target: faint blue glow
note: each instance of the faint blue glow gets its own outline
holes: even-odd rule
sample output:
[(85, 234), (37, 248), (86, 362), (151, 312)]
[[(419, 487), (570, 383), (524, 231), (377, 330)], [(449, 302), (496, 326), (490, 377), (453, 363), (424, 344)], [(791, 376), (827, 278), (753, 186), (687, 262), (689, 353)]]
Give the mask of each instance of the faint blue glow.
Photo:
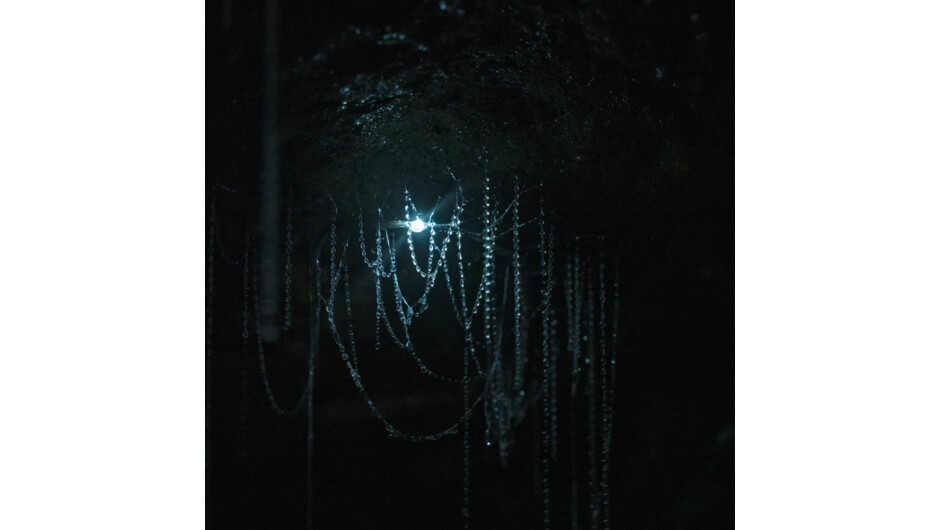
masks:
[(414, 220), (409, 222), (409, 227), (412, 232), (419, 233), (425, 230), (427, 226), (425, 222), (419, 218), (417, 218)]

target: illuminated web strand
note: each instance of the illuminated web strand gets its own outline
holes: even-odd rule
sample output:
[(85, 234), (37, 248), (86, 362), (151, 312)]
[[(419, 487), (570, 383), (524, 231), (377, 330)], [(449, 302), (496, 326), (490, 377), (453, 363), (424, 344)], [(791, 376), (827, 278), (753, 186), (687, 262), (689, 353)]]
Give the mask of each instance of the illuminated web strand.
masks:
[[(455, 384), (461, 384), (465, 382), (462, 378), (455, 378), (442, 375), (437, 373), (429, 368), (420, 357), (415, 350), (411, 337), (406, 328), (405, 331), (406, 342), (403, 348), (411, 357), (422, 373), (429, 377), (443, 382)], [(482, 374), (479, 376), (472, 378), (472, 380), (478, 380)]]
[(508, 266), (504, 274), (503, 296), (501, 310), (496, 318), (496, 348), (494, 355), (496, 362), (493, 373), (492, 381), (494, 382), (495, 398), (493, 403), (496, 408), (496, 419), (498, 423), (499, 447), (501, 460), (504, 466), (508, 462), (510, 447), (511, 431), (514, 424), (524, 416), (524, 407), (514, 407), (514, 396), (512, 392), (512, 374), (508, 372), (504, 362), (502, 353), (505, 319), (509, 290), (509, 270)]
[[(463, 367), (464, 384), (463, 389), (463, 403), (465, 409), (469, 408), (470, 384), (469, 361), (472, 353), (476, 364), (478, 374), (482, 376), (482, 369), (479, 361), (473, 353), (473, 342), (470, 317), (467, 312), (466, 291), (461, 240), (460, 218), (463, 202), (451, 222), (457, 232), (457, 254), (459, 274), (461, 307), (461, 323), (464, 330)], [(471, 525), (470, 518), (471, 498), (470, 493), (471, 477), (470, 454), (470, 415), (464, 418), (463, 430), (464, 434), (462, 443), (463, 465), (462, 514), (464, 530), (469, 530)], [(458, 183), (457, 194), (463, 194)], [(480, 395), (485, 396), (485, 389)]]
[[(396, 299), (396, 306), (402, 326), (403, 338), (399, 338), (388, 318), (380, 291), (381, 287), (377, 284), (377, 326), (380, 318), (384, 324), (389, 335), (399, 348), (407, 352), (422, 373), (431, 378), (444, 382), (456, 384), (463, 382), (462, 378), (449, 377), (439, 374), (431, 369), (416, 352), (408, 329), (413, 323), (413, 319), (423, 311), (427, 309), (427, 298), (441, 265), (437, 266), (427, 280), (424, 292), (415, 304), (420, 309), (416, 310), (404, 299), (398, 280), (394, 250), (392, 250), (390, 256), (390, 276), (393, 282)], [(444, 245), (446, 248), (446, 238)]]
[[(376, 230), (375, 253), (375, 260), (370, 260), (367, 253), (365, 241), (363, 219), (361, 209), (358, 216), (359, 242), (362, 257), (365, 264), (372, 272), (376, 276), (387, 278), (391, 275), (384, 268), (384, 263), (382, 245), (381, 229), (377, 226)], [(379, 223), (381, 223), (382, 215), (381, 207), (378, 211)]]
[[(557, 373), (558, 357), (560, 348), (557, 337), (557, 317), (555, 313), (554, 306), (549, 304), (550, 324), (550, 345), (551, 349), (550, 368), (550, 413), (551, 417), (550, 424), (551, 457), (553, 462), (557, 460), (557, 449), (558, 445), (557, 438), (558, 417), (557, 413), (558, 405), (558, 386)], [(550, 227), (549, 233), (548, 270), (548, 284), (550, 293), (554, 292), (554, 288), (557, 280), (554, 275), (554, 265), (555, 261), (554, 246), (555, 241), (554, 232)]]
[[(454, 310), (455, 318), (462, 329), (465, 326), (464, 313), (458, 306), (457, 299), (454, 290), (455, 289), (451, 279), (447, 258), (446, 243), (445, 239), (445, 247), (441, 252), (441, 269), (443, 272), (447, 289)], [(452, 231), (457, 231), (458, 246), (460, 237), (459, 230), (459, 217), (462, 210), (462, 204), (458, 204), (452, 216), (449, 224)], [(457, 255), (460, 256), (459, 250)], [(458, 195), (457, 200), (460, 200)]]
[[(470, 328), (472, 324), (473, 317), (477, 315), (480, 307), (482, 307), (485, 296), (487, 284), (486, 279), (487, 268), (486, 249), (485, 239), (481, 239), (484, 241), (484, 260), (483, 269), (472, 307), (468, 309), (466, 301), (466, 295), (467, 291), (464, 270), (464, 262), (462, 248), (462, 234), (469, 233), (462, 228), (462, 222), (459, 218), (455, 229), (457, 234), (458, 256), (458, 268), (460, 277), (461, 295), (461, 305), (463, 309), (465, 327)], [(486, 182), (487, 198), (483, 218), (485, 223), (487, 223), (489, 207), (488, 197), (489, 195), (489, 182), (487, 178)], [(458, 186), (458, 193), (462, 198), (462, 189)], [(479, 361), (475, 359), (478, 365)]]
[[(348, 269), (343, 263), (348, 242), (344, 245), (339, 264), (336, 259), (335, 219), (331, 231), (330, 295), (326, 307), (327, 319), (329, 323), (333, 339), (354, 384), (370, 410), (384, 426), (389, 436), (415, 442), (437, 440), (445, 436), (457, 433), (465, 418), (469, 417), (473, 409), (482, 399), (482, 394), (466, 409), (456, 423), (436, 433), (420, 435), (405, 433), (396, 427), (383, 415), (369, 395), (362, 382), (358, 369), (353, 360), (357, 358), (355, 342), (351, 333), (349, 348), (345, 345), (338, 328), (335, 315), (335, 301), (341, 273), (348, 278)], [(345, 281), (344, 286), (348, 309), (349, 296), (348, 281)], [(350, 322), (348, 330), (352, 331), (351, 318), (351, 313), (347, 313)]]
[(283, 330), (286, 331), (290, 329), (292, 325), (291, 319), (292, 295), (292, 256), (293, 252), (292, 235), (292, 186), (288, 194), (288, 205), (286, 213), (285, 259), (285, 300)]
[(585, 325), (587, 332), (587, 354), (584, 360), (586, 365), (586, 385), (585, 392), (587, 397), (588, 415), (588, 453), (590, 468), (588, 480), (589, 492), (589, 514), (591, 521), (591, 529), (597, 529), (599, 522), (600, 511), (599, 502), (600, 496), (598, 459), (597, 448), (597, 429), (596, 418), (597, 414), (596, 401), (596, 332), (595, 328), (596, 322), (594, 287), (593, 278), (593, 264), (589, 259), (585, 264), (583, 273), (585, 277), (583, 284), (586, 294), (586, 318)]
[(575, 348), (575, 342), (578, 338), (575, 328), (574, 315), (574, 296), (573, 291), (574, 287), (573, 274), (573, 249), (569, 249), (569, 251), (565, 265), (564, 293), (567, 315), (567, 342), (566, 347), (568, 352), (573, 355)]
[(306, 394), (310, 391), (310, 387), (306, 385), (295, 405), (288, 409), (280, 406), (275, 397), (271, 388), (265, 360), (263, 340), (261, 331), (262, 327), (259, 299), (258, 276), (257, 265), (253, 270), (254, 305), (255, 313), (255, 332), (257, 343), (258, 358), (261, 371), (263, 385), (268, 402), (274, 411), (279, 416), (292, 416), (296, 414), (305, 403)]
[[(312, 272), (308, 269), (308, 300), (311, 308), (310, 323), (310, 348), (308, 362), (308, 370), (306, 420), (307, 425), (306, 448), (307, 494), (307, 528), (313, 528), (314, 490), (313, 458), (314, 438), (314, 410), (313, 406), (314, 390), (314, 378), (315, 356), (319, 343), (320, 314), (321, 310), (321, 297), (319, 291), (321, 283), (319, 261), (315, 259), (314, 264), (316, 268), (315, 284)], [(316, 288), (316, 309), (314, 309), (314, 284)]]
[(458, 306), (457, 297), (454, 291), (456, 289), (453, 285), (449, 271), (448, 263), (445, 254), (443, 261), (443, 273), (445, 278), (445, 282), (454, 312), (455, 318), (462, 329), (465, 325), (462, 312)]
[(577, 409), (577, 391), (579, 380), (579, 362), (581, 343), (582, 338), (580, 324), (581, 311), (580, 274), (580, 260), (577, 245), (572, 248), (571, 253), (573, 257), (569, 256), (568, 282), (567, 293), (570, 297), (569, 312), (569, 344), (572, 361), (570, 399), (570, 412), (571, 416), (570, 427), (571, 453), (571, 529), (578, 529), (578, 509), (577, 422), (578, 418)]
[[(465, 348), (475, 363), (478, 375), (483, 375), (482, 365), (476, 354), (473, 343), (472, 332), (472, 316), (468, 310), (467, 301), (467, 294), (462, 245), (462, 235), (461, 220), (459, 214), (463, 212), (463, 205), (465, 204), (462, 193), (462, 189), (458, 183), (457, 192), (459, 207), (458, 214), (451, 223), (456, 233), (457, 267), (458, 265), (460, 295), (462, 320), (465, 336)], [(481, 281), (480, 287), (478, 295), (482, 295), (482, 290), (483, 282)]]
[(507, 309), (510, 290), (509, 288), (510, 280), (510, 267), (507, 266), (504, 271), (503, 280), (502, 299), (500, 309), (496, 314), (495, 331), (495, 343), (500, 352), (502, 350), (505, 327), (506, 327), (505, 318), (507, 314)]
[(603, 528), (610, 529), (609, 484), (609, 462), (611, 449), (609, 431), (609, 411), (613, 404), (609, 402), (608, 387), (608, 361), (606, 309), (607, 305), (606, 292), (605, 263), (605, 256), (601, 252), (599, 266), (600, 300), (599, 317), (601, 360), (600, 364), (602, 405), (601, 414), (602, 421), (601, 430), (602, 435), (600, 493), (601, 510), (603, 517)]
[[(439, 250), (439, 255), (436, 266), (433, 259), (435, 246), (432, 227), (431, 247), (429, 254), (428, 272), (424, 274), (425, 282), (424, 290), (414, 304), (409, 304), (402, 291), (397, 275), (395, 252), (386, 229), (385, 237), (389, 253), (390, 269), (386, 273), (381, 265), (384, 260), (381, 248), (381, 231), (377, 228), (376, 260), (369, 260), (365, 247), (364, 238), (364, 230), (360, 212), (359, 230), (360, 234), (360, 247), (364, 261), (373, 271), (376, 275), (392, 279), (397, 311), (404, 329), (405, 339), (400, 339), (395, 332), (384, 308), (384, 301), (380, 295), (381, 286), (378, 280), (376, 285), (377, 297), (377, 329), (376, 344), (378, 344), (380, 330), (379, 319), (383, 320), (387, 331), (400, 348), (408, 350), (415, 357), (413, 349), (409, 348), (408, 327), (412, 325), (415, 318), (428, 309), (429, 305), (427, 301), (428, 296), (435, 284), (437, 276), (444, 264), (448, 244), (453, 232), (453, 227), (449, 228)], [(431, 372), (419, 358), (415, 360), (426, 374)], [(416, 259), (413, 255), (413, 263), (417, 264)], [(406, 197), (410, 202), (410, 197), (406, 192)], [(406, 216), (408, 207), (406, 203)], [(381, 219), (381, 209), (379, 215)]]
[[(442, 263), (444, 267), (445, 278), (458, 322), (464, 331), (464, 345), (462, 358), (463, 370), (463, 405), (465, 409), (470, 410), (470, 359), (473, 348), (473, 342), (471, 330), (471, 323), (467, 313), (466, 290), (462, 252), (461, 225), (460, 219), (465, 203), (462, 198), (462, 189), (458, 181), (455, 196), (455, 201), (457, 205), (451, 219), (451, 227), (456, 233), (456, 248), (459, 274), (461, 307), (458, 309), (446, 263), (446, 252), (442, 252)], [(464, 416), (463, 425), (462, 456), (463, 471), (462, 482), (462, 506), (461, 513), (464, 530), (470, 530), (471, 498), (470, 492), (471, 476), (470, 449), (470, 414)], [(481, 365), (474, 354), (478, 375), (482, 375)], [(451, 171), (451, 175), (457, 183), (457, 180)], [(484, 396), (485, 389), (478, 398)]]
[(425, 285), (422, 293), (413, 304), (408, 304), (406, 299), (403, 293), (396, 273), (395, 256), (395, 251), (391, 247), (390, 240), (388, 241), (390, 249), (390, 274), (392, 278), (395, 290), (395, 296), (398, 303), (399, 311), (402, 321), (405, 326), (410, 326), (415, 318), (421, 314), (429, 308), (428, 299), (429, 294), (435, 285), (438, 274), (441, 269), (447, 249), (448, 244), (454, 228), (450, 228), (439, 250), (440, 255), (436, 263), (429, 268), (430, 272), (425, 275)]
[(522, 282), (521, 275), (522, 269), (520, 255), (519, 210), (519, 186), (518, 175), (515, 175), (512, 228), (513, 240), (513, 254), (512, 258), (513, 273), (514, 317), (514, 372), (513, 391), (516, 396), (524, 396), (523, 386), (525, 375), (525, 361), (522, 350), (522, 333), (521, 329), (522, 307)]
[(410, 252), (411, 259), (415, 269), (421, 277), (426, 278), (431, 274), (435, 245), (433, 224), (429, 221), (431, 225), (429, 241), (428, 269), (425, 272), (418, 263), (412, 236), (411, 212), (413, 212), (415, 220), (419, 220), (418, 213), (414, 205), (407, 189), (405, 189), (405, 198), (406, 202), (404, 207), (405, 219), (407, 223), (407, 241)]
[(396, 345), (399, 348), (403, 350), (406, 348), (405, 343), (407, 339), (401, 339), (394, 330), (391, 322), (388, 317), (383, 298), (380, 292), (381, 288), (377, 281), (377, 295), (378, 299), (377, 308), (378, 318), (379, 316), (389, 336)]
[[(421, 371), (430, 377), (447, 382), (459, 382), (460, 380), (443, 376), (432, 371), (420, 358), (414, 350), (408, 329), (412, 325), (414, 317), (420, 312), (415, 311), (412, 306), (408, 304), (403, 295), (398, 281), (398, 277), (395, 268), (394, 249), (391, 253), (391, 262), (390, 267), (395, 293), (396, 301), (396, 305), (403, 328), (404, 340), (399, 340), (392, 330), (391, 323), (386, 320), (389, 332), (400, 347), (408, 352)], [(428, 286), (434, 286), (429, 282), (424, 294), (419, 301), (426, 300), (427, 294), (430, 290)], [(384, 315), (384, 306), (382, 311)]]
[(486, 168), (486, 160), (484, 160), (484, 249), (483, 272), (481, 281), (484, 291), (483, 299), (484, 323), (484, 343), (489, 354), (489, 365), (486, 388), (487, 392), (487, 400), (484, 409), (488, 435), (487, 442), (492, 446), (494, 430), (497, 438), (501, 461), (505, 464), (508, 460), (509, 438), (509, 417), (508, 405), (505, 393), (506, 382), (497, 340), (496, 313), (494, 305), (496, 292), (495, 281), (495, 267), (494, 206), (491, 196), (490, 180)]
[[(335, 305), (336, 293), (340, 277), (338, 270), (343, 262), (337, 263), (336, 258), (336, 224), (334, 215), (331, 227), (330, 264), (330, 290), (325, 309), (334, 334), (334, 338), (338, 344), (342, 344), (335, 323)], [(340, 348), (341, 354), (344, 361), (348, 361), (348, 355), (344, 348)], [(346, 245), (344, 245), (342, 256), (345, 256)]]
[[(415, 350), (407, 326), (404, 330), (405, 338), (405, 344), (401, 347), (406, 350), (417, 365), (422, 373), (431, 378), (450, 383), (462, 383), (463, 379), (449, 377), (438, 374), (429, 368), (420, 357)], [(346, 297), (347, 319), (348, 334), (350, 343), (350, 349), (354, 366), (358, 369), (358, 360), (356, 353), (351, 304), (348, 271), (348, 267), (344, 264), (343, 269)], [(400, 344), (400, 340), (391, 332), (394, 340)]]
[[(436, 247), (435, 241), (436, 229), (435, 231), (433, 220), (429, 218), (428, 222), (429, 226), (428, 230), (429, 234), (429, 245), (427, 269), (430, 275), (434, 260), (434, 253), (436, 249), (440, 251), (443, 249)], [(446, 250), (446, 240), (441, 246)], [(409, 231), (411, 231), (411, 227), (409, 225)]]
[[(374, 273), (384, 278), (390, 278), (390, 272), (386, 271), (384, 267), (384, 256), (382, 246), (383, 237), (383, 232), (380, 225), (383, 221), (383, 217), (381, 208), (378, 208), (378, 223), (376, 227), (375, 236), (376, 256), (375, 261), (376, 267), (372, 269)], [(389, 245), (389, 250), (391, 253), (391, 249)]]
[(395, 307), (399, 315), (401, 323), (405, 327), (409, 326), (411, 322), (410, 314), (413, 312), (411, 306), (407, 304), (398, 281), (397, 269), (396, 250), (391, 244), (387, 231), (385, 235), (388, 242), (389, 251), (390, 271), (393, 287), (393, 292), (395, 300)]
[[(539, 249), (542, 280), (542, 346), (541, 393), (542, 411), (541, 434), (542, 447), (541, 454), (541, 467), (543, 527), (547, 529), (551, 527), (550, 507), (551, 503), (550, 462), (550, 454), (549, 447), (551, 443), (550, 424), (551, 420), (550, 387), (550, 326), (551, 276), (546, 239), (544, 206), (540, 201), (539, 226)], [(519, 220), (516, 214), (514, 221)], [(517, 236), (513, 238), (518, 242)]]
[(382, 297), (381, 282), (381, 277), (375, 274), (376, 315), (375, 318), (375, 328), (374, 347), (376, 352), (380, 352), (381, 348), (381, 335), (382, 317), (384, 305)]
[[(444, 272), (444, 277), (447, 287), (447, 293), (454, 308), (454, 314), (460, 327), (464, 327), (466, 314), (466, 301), (463, 310), (457, 307), (457, 297), (454, 293), (454, 286), (450, 278), (450, 272), (447, 263), (447, 253), (446, 248), (441, 251), (441, 266)], [(450, 239), (450, 233), (457, 232), (457, 253), (458, 259), (462, 259), (462, 254), (460, 251), (460, 216), (463, 212), (464, 205), (460, 197), (460, 187), (458, 186), (454, 199), (457, 203), (451, 216), (450, 221), (450, 231), (447, 239)]]
[[(613, 318), (611, 334), (611, 343), (612, 350), (610, 355), (607, 394), (604, 401), (608, 403), (603, 436), (605, 449), (607, 454), (607, 469), (609, 469), (612, 444), (614, 409), (614, 396), (616, 361), (616, 354), (619, 349), (618, 329), (619, 317), (619, 280), (620, 270), (619, 256), (615, 263), (614, 295), (613, 310)], [(604, 519), (606, 528), (610, 528), (610, 520), (609, 483), (605, 473), (605, 481), (607, 487), (604, 493)]]
[[(451, 229), (445, 239), (443, 240), (441, 248), (439, 249), (440, 255), (435, 266), (431, 267), (431, 263), (429, 263), (429, 272), (426, 278), (425, 287), (423, 293), (416, 301), (414, 305), (414, 316), (418, 316), (429, 308), (427, 299), (436, 282), (444, 260), (443, 256), (446, 254), (448, 243), (451, 236)], [(433, 228), (432, 230), (432, 239), (433, 237)]]
[(344, 262), (342, 266), (344, 286), (345, 300), (347, 319), (347, 329), (350, 346), (351, 357), (353, 365), (358, 371), (358, 359), (355, 342), (355, 335), (353, 325), (351, 295), (349, 283), (348, 264)]
[(490, 189), (488, 175), (485, 179), (485, 189), (484, 246), (484, 253), (482, 281), (484, 292), (483, 302), (485, 343), (491, 355), (490, 362), (495, 362), (493, 355), (496, 348), (493, 340), (495, 316), (493, 307), (495, 284), (494, 278), (495, 272), (495, 242), (492, 236), (492, 222), (490, 206)]

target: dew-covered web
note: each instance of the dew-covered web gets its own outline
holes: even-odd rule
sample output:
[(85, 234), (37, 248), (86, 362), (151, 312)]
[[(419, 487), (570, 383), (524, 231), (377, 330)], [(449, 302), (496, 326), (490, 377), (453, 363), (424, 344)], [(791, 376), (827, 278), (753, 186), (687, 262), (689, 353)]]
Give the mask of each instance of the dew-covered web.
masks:
[[(559, 240), (539, 185), (527, 188), (516, 174), (509, 189), (501, 189), (493, 181), (483, 152), (480, 195), (469, 201), (461, 181), (446, 167), (455, 185), (449, 195), (427, 205), (405, 187), (381, 201), (360, 201), (357, 211), (345, 212), (333, 201), (327, 219), (314, 219), (307, 235), (292, 191), (288, 193), (283, 214), (283, 334), (272, 342), (265, 335), (264, 291), (259, 285), (260, 244), (255, 230), (246, 229), (243, 246), (232, 261), (239, 287), (232, 293), (243, 342), (251, 347), (264, 401), (275, 416), (306, 422), (307, 520), (315, 527), (313, 493), (316, 483), (313, 464), (315, 364), (341, 369), (367, 409), (391, 439), (427, 443), (459, 434), (459, 518), (464, 529), (473, 526), (474, 508), (490, 502), (483, 489), (472, 498), (475, 451), (508, 467), (521, 445), (522, 432), (530, 432), (534, 442), (534, 490), (539, 493), (540, 527), (578, 526), (580, 518), (593, 528), (610, 528), (610, 479), (617, 328), (619, 313), (619, 265), (611, 283), (605, 247), (580, 240)], [(408, 362), (420, 384), (437, 385), (459, 397), (460, 406), (449, 420), (415, 426), (387, 407), (375, 363), (393, 358)], [(290, 336), (309, 342), (303, 388), (278, 388), (281, 378), (272, 377), (283, 365), (278, 341)], [(207, 310), (207, 368), (212, 357), (212, 300), (217, 226), (214, 200), (209, 227)], [(309, 315), (307, 330), (294, 328), (303, 315)], [(454, 336), (449, 346), (435, 340), (443, 334)], [(307, 273), (295, 277), (295, 268)]]

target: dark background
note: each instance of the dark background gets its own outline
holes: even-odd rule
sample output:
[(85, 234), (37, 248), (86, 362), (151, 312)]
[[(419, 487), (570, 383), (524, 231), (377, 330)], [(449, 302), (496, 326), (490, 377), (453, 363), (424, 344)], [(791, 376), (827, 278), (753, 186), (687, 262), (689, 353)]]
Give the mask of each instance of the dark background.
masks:
[[(541, 185), (563, 257), (577, 237), (582, 250), (620, 257), (621, 331), (611, 474), (612, 528), (733, 528), (733, 250), (733, 4), (716, 2), (281, 2), (279, 32), (279, 115), (281, 179), (291, 191), (298, 263), (310, 257), (328, 227), (332, 196), (340, 209), (339, 228), (350, 229), (359, 202), (397, 205), (404, 185), (426, 203), (452, 189), (439, 170), (444, 160), (464, 181), (469, 197), (480, 196), (480, 146), (486, 146), (490, 175), (505, 194), (515, 173), (529, 186)], [(304, 415), (277, 419), (265, 403), (253, 340), (242, 341), (242, 262), (246, 236), (257, 232), (261, 161), (264, 6), (260, 3), (212, 1), (206, 9), (207, 198), (215, 197), (213, 296), (210, 304), (212, 361), (208, 366), (207, 524), (211, 528), (301, 528), (307, 523), (307, 499)], [(325, 335), (316, 364), (313, 519), (317, 528), (450, 528), (460, 526), (460, 436), (420, 445), (389, 439), (360, 399)], [(507, 466), (481, 444), (482, 419), (474, 417), (472, 520), (477, 528), (538, 527), (540, 503), (530, 442), (519, 442)], [(449, 424), (459, 403), (451, 394), (408, 384), (419, 376), (390, 364), (363, 374), (389, 414), (421, 431)], [(267, 348), (273, 389), (289, 405), (304, 386), (308, 334), (300, 325)], [(297, 267), (296, 322), (307, 322), (305, 267)], [(555, 527), (570, 526), (565, 498), (555, 500)], [(518, 439), (537, 439), (538, 427), (525, 422)], [(522, 215), (534, 217), (535, 192)]]

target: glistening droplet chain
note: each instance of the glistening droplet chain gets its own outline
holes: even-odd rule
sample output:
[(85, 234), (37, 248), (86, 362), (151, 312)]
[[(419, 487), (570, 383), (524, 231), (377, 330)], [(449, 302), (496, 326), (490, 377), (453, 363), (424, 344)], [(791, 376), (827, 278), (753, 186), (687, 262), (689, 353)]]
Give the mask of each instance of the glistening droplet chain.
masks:
[(551, 300), (550, 265), (548, 261), (548, 253), (545, 229), (545, 216), (543, 204), (540, 200), (539, 227), (539, 248), (542, 283), (542, 344), (541, 395), (542, 410), (541, 433), (541, 471), (543, 514), (543, 528), (551, 529), (550, 504), (551, 506), (550, 455), (549, 446), (551, 442), (550, 433), (551, 410), (550, 397), (550, 312)]
[(603, 518), (603, 528), (610, 529), (609, 482), (610, 439), (609, 434), (609, 410), (612, 406), (608, 398), (608, 357), (606, 309), (607, 305), (605, 267), (605, 257), (602, 251), (600, 258), (599, 266), (600, 300), (599, 318), (601, 359), (600, 365), (602, 406), (601, 411), (601, 433), (602, 437), (601, 458), (600, 495), (601, 510)]
[[(428, 268), (427, 272), (423, 271), (418, 263), (412, 236), (413, 230), (409, 222), (406, 237), (412, 262), (417, 272), (421, 277), (426, 278), (431, 270), (431, 264), (433, 260), (434, 248), (433, 228), (432, 228), (429, 247)], [(404, 211), (406, 223), (411, 220), (411, 213), (413, 210), (415, 219), (418, 219), (418, 213), (412, 202), (407, 188), (405, 191), (405, 204)]]
[(571, 522), (570, 526), (573, 530), (578, 528), (578, 477), (579, 473), (577, 453), (578, 446), (577, 441), (578, 428), (577, 393), (579, 382), (579, 364), (581, 344), (582, 339), (580, 322), (581, 312), (580, 273), (580, 260), (578, 248), (576, 244), (572, 250), (573, 257), (569, 263), (573, 261), (573, 266), (570, 270), (571, 275), (568, 288), (572, 299), (569, 309), (569, 344), (571, 348), (572, 364), (570, 398), (570, 412), (571, 416), (570, 427), (571, 455), (571, 511)]
[(283, 330), (286, 331), (290, 329), (292, 324), (292, 316), (291, 312), (292, 302), (292, 256), (293, 252), (292, 235), (293, 228), (292, 225), (292, 187), (288, 194), (288, 205), (286, 213), (285, 257), (285, 300)]
[[(306, 450), (307, 484), (307, 528), (311, 530), (314, 526), (313, 516), (314, 500), (313, 467), (314, 419), (313, 412), (315, 355), (319, 345), (320, 312), (321, 308), (320, 283), (320, 272), (319, 261), (315, 259), (314, 264), (316, 269), (315, 280), (312, 271), (308, 270), (308, 300), (311, 308), (310, 325), (310, 346), (308, 362), (308, 370), (306, 416), (307, 427)], [(316, 292), (316, 305), (314, 305), (314, 288)]]
[[(557, 419), (558, 397), (559, 392), (558, 388), (557, 373), (558, 356), (560, 348), (557, 337), (557, 318), (553, 305), (549, 304), (550, 324), (550, 346), (551, 350), (550, 367), (550, 385), (551, 401), (550, 408), (551, 420), (550, 424), (551, 454), (552, 461), (557, 461)], [(556, 281), (554, 273), (555, 254), (554, 249), (555, 240), (554, 231), (550, 225), (548, 234), (549, 240), (548, 261), (548, 280), (549, 292), (553, 294)]]
[[(340, 281), (340, 275), (348, 276), (348, 271), (344, 264), (348, 241), (344, 246), (338, 262), (336, 256), (336, 226), (334, 217), (331, 230), (330, 254), (331, 258), (330, 271), (330, 294), (326, 307), (327, 318), (335, 344), (355, 386), (369, 409), (384, 426), (389, 436), (414, 442), (437, 440), (445, 436), (456, 434), (472, 412), (473, 408), (482, 401), (482, 394), (466, 409), (456, 423), (434, 434), (416, 435), (405, 433), (396, 427), (383, 415), (367, 392), (362, 382), (360, 373), (352, 360), (357, 359), (354, 340), (350, 340), (348, 349), (339, 331), (335, 313), (335, 305), (336, 291)], [(344, 281), (344, 293), (348, 309), (350, 297), (348, 281)], [(350, 339), (354, 337), (350, 314), (346, 314), (350, 321), (349, 325)]]
[(586, 292), (586, 319), (585, 324), (587, 336), (587, 354), (584, 359), (586, 364), (586, 381), (585, 392), (587, 397), (588, 415), (588, 429), (587, 433), (590, 470), (588, 478), (589, 498), (589, 513), (592, 530), (596, 530), (599, 524), (600, 510), (599, 464), (597, 450), (597, 441), (596, 374), (597, 370), (596, 353), (596, 328), (595, 293), (593, 277), (593, 264), (590, 259), (585, 262), (584, 272), (585, 278), (583, 285)]
[(525, 377), (525, 361), (523, 356), (521, 323), (522, 313), (522, 268), (520, 254), (519, 211), (520, 188), (518, 175), (515, 175), (514, 196), (512, 207), (513, 212), (512, 223), (513, 249), (513, 284), (514, 306), (514, 368), (513, 391), (516, 396), (524, 397), (523, 385)]
[(289, 409), (286, 409), (280, 406), (275, 397), (271, 388), (266, 364), (262, 334), (262, 326), (259, 299), (258, 276), (257, 265), (253, 270), (254, 305), (255, 313), (255, 332), (257, 344), (258, 357), (264, 390), (268, 401), (275, 413), (280, 416), (292, 416), (296, 414), (305, 403), (306, 393), (311, 389), (306, 386), (294, 406)]
[[(609, 381), (607, 385), (607, 394), (604, 401), (608, 403), (603, 435), (607, 458), (605, 470), (609, 469), (612, 444), (614, 409), (614, 395), (616, 363), (616, 355), (619, 350), (618, 329), (620, 296), (619, 281), (620, 270), (619, 256), (615, 263), (614, 295), (613, 310), (613, 318), (611, 334), (611, 351), (609, 363)], [(604, 513), (605, 527), (610, 529), (610, 504), (609, 500), (610, 494), (608, 481), (604, 501)]]

